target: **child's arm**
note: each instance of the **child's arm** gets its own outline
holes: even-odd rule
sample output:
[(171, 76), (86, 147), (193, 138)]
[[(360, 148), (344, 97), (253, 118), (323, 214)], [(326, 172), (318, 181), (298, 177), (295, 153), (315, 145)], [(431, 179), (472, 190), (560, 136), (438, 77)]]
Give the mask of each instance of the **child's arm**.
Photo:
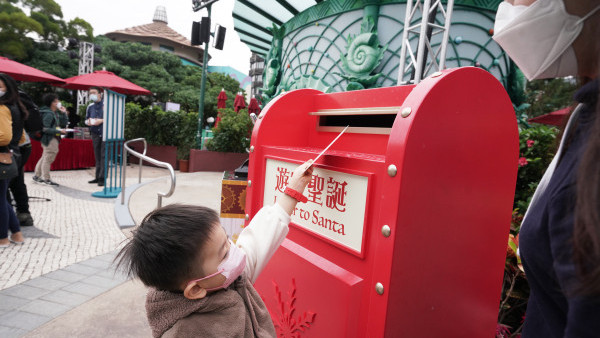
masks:
[[(290, 216), (295, 208), (297, 201), (288, 195), (282, 194), (274, 205), (269, 206), (265, 206), (259, 210), (250, 223), (242, 232), (237, 240), (236, 245), (244, 250), (246, 254), (246, 266), (245, 270), (252, 283), (253, 283), (287, 235)], [(297, 168), (289, 181), (288, 187), (302, 193), (307, 185), (310, 181), (312, 174), (312, 161), (309, 160)]]

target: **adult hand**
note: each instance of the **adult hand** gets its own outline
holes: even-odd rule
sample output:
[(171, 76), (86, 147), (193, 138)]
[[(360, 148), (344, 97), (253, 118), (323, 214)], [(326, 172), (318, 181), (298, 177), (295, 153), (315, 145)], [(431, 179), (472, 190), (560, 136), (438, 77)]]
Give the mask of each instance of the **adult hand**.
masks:
[(63, 113), (64, 113), (68, 115), (69, 113), (69, 111), (65, 108), (67, 107), (62, 106), (58, 109)]

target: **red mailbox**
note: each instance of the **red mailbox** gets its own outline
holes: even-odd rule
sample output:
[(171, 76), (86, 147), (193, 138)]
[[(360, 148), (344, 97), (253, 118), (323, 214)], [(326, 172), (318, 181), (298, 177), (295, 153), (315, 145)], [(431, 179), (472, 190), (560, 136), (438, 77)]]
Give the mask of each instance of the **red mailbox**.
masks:
[(265, 204), (271, 204), (280, 196), (293, 168), (316, 155), (348, 124), (349, 129), (316, 164), (312, 180), (304, 194), (310, 199), (306, 204), (299, 203), (293, 215), (288, 236), (258, 279), (255, 285), (269, 309), (279, 335), (287, 337), (492, 337), (496, 326), (504, 264), (517, 173), (518, 131), (512, 105), (502, 85), (486, 71), (471, 67), (443, 71), (413, 85), (327, 94), (308, 88), (282, 94), (266, 106), (253, 129), (246, 208), (249, 219)]

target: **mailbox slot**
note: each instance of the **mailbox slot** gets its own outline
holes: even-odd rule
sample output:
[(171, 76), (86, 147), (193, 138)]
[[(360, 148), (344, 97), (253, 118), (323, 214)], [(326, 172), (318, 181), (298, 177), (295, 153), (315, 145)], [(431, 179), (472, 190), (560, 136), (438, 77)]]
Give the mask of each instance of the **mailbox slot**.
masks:
[(390, 134), (394, 122), (397, 114), (402, 107), (374, 107), (372, 108), (329, 109), (325, 109), (309, 113), (309, 115), (318, 116), (317, 123), (317, 130), (332, 132), (340, 131), (344, 128), (349, 125), (347, 132), (352, 133), (383, 134)]

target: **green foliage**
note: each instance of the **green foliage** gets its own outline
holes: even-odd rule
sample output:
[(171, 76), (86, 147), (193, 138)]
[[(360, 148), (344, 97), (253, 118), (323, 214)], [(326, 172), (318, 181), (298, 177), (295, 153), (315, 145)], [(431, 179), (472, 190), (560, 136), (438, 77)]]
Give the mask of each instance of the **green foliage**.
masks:
[(136, 103), (128, 102), (125, 108), (125, 139), (131, 139), (143, 137), (149, 144), (175, 146), (178, 148), (178, 159), (187, 159), (189, 155), (189, 150), (195, 145), (195, 137), (197, 130), (197, 115), (194, 113), (189, 113), (184, 111), (166, 112), (157, 106), (151, 106), (143, 107)]
[(551, 79), (535, 80), (527, 83), (525, 93), (527, 103), (531, 104), (527, 111), (527, 115), (531, 118), (545, 114), (570, 106), (573, 102), (573, 95), (577, 88), (577, 85), (573, 79), (558, 78), (556, 79)]
[[(65, 43), (65, 38), (71, 37), (87, 40), (93, 38), (93, 30), (90, 24), (80, 18), (73, 19), (67, 23), (62, 19), (63, 15), (60, 5), (53, 0), (0, 0), (0, 43), (0, 54), (21, 60), (26, 60), (37, 47), (34, 40), (44, 43), (52, 43), (56, 47)], [(29, 9), (29, 17), (21, 8)]]
[(33, 40), (26, 35), (32, 33), (43, 34), (44, 30), (42, 24), (29, 17), (19, 8), (3, 0), (0, 4), (0, 42), (0, 54), (17, 58), (22, 59), (26, 57), (28, 52), (33, 49)]
[[(180, 104), (183, 111), (198, 111), (201, 81), (201, 68), (182, 64), (180, 59), (176, 55), (160, 51), (152, 51), (150, 47), (139, 43), (122, 43), (113, 41), (103, 36), (98, 36), (94, 42), (102, 46), (101, 58), (106, 69), (153, 92), (157, 101), (164, 102), (175, 102)], [(233, 100), (236, 92), (240, 91), (239, 82), (224, 74), (218, 73), (208, 73), (207, 78), (204, 118), (215, 117), (217, 113), (216, 109), (217, 97), (221, 89), (225, 88), (228, 98), (228, 107), (233, 108)], [(150, 103), (147, 98), (136, 97), (137, 102), (146, 105)]]
[(216, 128), (213, 129), (213, 138), (207, 141), (206, 146), (208, 150), (212, 151), (225, 152), (244, 153), (250, 144), (250, 140), (248, 137), (252, 127), (252, 122), (246, 110), (242, 110), (238, 113), (231, 109), (221, 109), (221, 120)]
[(555, 153), (556, 138), (558, 131), (556, 128), (543, 125), (536, 125), (528, 129), (520, 131), (520, 153), (519, 166), (516, 190), (514, 202), (514, 208), (519, 210), (522, 214), (526, 210), (539, 181), (552, 159)]
[(78, 40), (91, 42), (94, 38), (93, 33), (93, 27), (86, 21), (78, 17), (77, 17), (68, 22), (67, 27), (66, 36), (78, 39)]

